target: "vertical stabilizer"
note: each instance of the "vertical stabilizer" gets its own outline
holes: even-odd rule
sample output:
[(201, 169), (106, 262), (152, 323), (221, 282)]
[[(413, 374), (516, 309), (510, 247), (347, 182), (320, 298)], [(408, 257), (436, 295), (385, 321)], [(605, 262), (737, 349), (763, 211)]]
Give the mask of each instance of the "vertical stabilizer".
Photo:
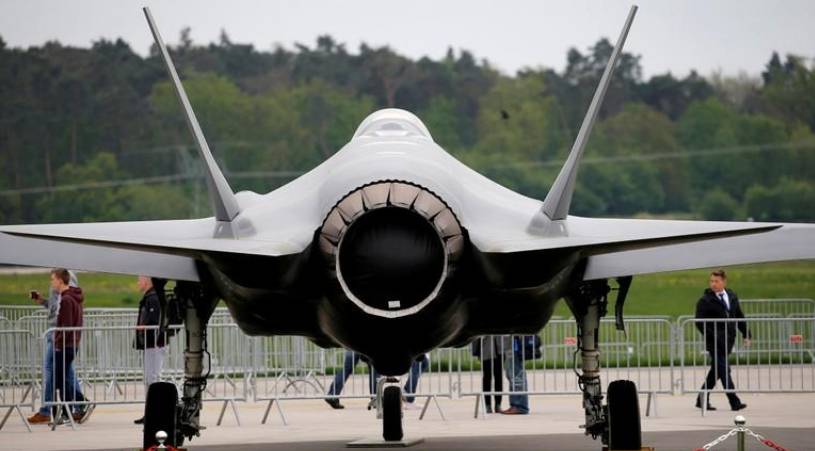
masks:
[(206, 180), (214, 210), (216, 219), (220, 221), (231, 221), (239, 212), (239, 207), (232, 190), (212, 155), (174, 66), (168, 51), (162, 39), (149, 8), (143, 7), (144, 13), (153, 36), (174, 87), (178, 99), (185, 114), (186, 120), (206, 167)]
[(565, 163), (548, 193), (542, 205), (542, 212), (551, 220), (558, 220), (565, 219), (569, 212), (570, 205), (575, 186), (577, 171), (587, 142), (611, 80), (614, 68), (621, 52), (629, 30), (637, 10), (637, 6), (632, 6), (594, 95), (569, 155)]

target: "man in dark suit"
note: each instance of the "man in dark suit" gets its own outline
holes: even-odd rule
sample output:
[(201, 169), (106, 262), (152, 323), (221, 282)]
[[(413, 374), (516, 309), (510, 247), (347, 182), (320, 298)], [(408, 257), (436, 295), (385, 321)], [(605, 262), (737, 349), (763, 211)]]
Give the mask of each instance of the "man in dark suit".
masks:
[[(701, 390), (710, 390), (714, 388), (717, 379), (721, 380), (724, 390), (734, 390), (735, 388), (731, 375), (728, 359), (735, 343), (737, 326), (743, 337), (745, 346), (749, 347), (751, 343), (751, 335), (745, 321), (701, 321), (696, 323), (697, 329), (702, 333), (705, 340), (706, 349), (711, 359), (711, 366)], [(714, 320), (733, 318), (744, 318), (736, 293), (726, 288), (727, 281), (725, 271), (720, 269), (712, 272), (709, 279), (709, 286), (696, 304), (696, 319)], [(746, 408), (734, 391), (727, 391), (726, 394), (732, 410), (737, 411)], [(702, 391), (697, 398), (696, 407), (702, 408)], [(710, 404), (708, 391), (706, 410), (717, 410)]]

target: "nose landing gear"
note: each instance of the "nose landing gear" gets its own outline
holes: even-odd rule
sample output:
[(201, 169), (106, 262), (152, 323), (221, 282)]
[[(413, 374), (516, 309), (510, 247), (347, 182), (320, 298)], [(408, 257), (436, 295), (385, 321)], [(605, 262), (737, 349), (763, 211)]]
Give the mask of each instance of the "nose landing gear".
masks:
[(381, 416), (383, 423), (383, 439), (386, 441), (401, 441), (404, 435), (402, 422), (403, 418), (402, 399), (402, 389), (397, 378), (388, 377), (380, 381), (381, 390), (378, 390), (380, 399), (378, 414)]

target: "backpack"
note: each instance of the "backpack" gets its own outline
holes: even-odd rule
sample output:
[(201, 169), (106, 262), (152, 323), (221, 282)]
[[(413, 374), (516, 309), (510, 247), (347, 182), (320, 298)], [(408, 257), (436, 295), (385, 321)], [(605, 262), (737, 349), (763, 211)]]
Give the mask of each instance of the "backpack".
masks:
[(166, 336), (169, 337), (173, 336), (180, 330), (176, 326), (182, 325), (184, 320), (185, 308), (175, 295), (173, 291), (158, 290), (157, 293), (163, 308), (164, 316), (163, 325), (166, 329)]
[(534, 335), (528, 335), (514, 338), (516, 352), (522, 353), (524, 360), (532, 360), (542, 358), (542, 353), (541, 349), (542, 345), (542, 341), (537, 334)]

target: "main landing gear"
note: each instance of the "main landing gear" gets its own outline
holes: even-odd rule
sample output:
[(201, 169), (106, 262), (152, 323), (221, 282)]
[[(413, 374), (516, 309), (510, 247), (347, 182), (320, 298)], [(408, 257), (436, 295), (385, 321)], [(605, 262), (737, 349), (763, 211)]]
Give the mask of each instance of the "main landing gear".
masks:
[(202, 395), (206, 387), (208, 373), (204, 374), (204, 356), (210, 357), (206, 347), (206, 325), (214, 310), (218, 298), (201, 283), (178, 282), (174, 289), (174, 298), (162, 303), (165, 321), (162, 326), (166, 329), (169, 309), (177, 308), (183, 316), (186, 344), (184, 355), (185, 373), (182, 396), (179, 402), (177, 388), (173, 383), (158, 382), (151, 385), (148, 390), (145, 406), (145, 416), (143, 440), (143, 449), (147, 449), (158, 444), (156, 437), (157, 431), (164, 431), (168, 435), (163, 444), (179, 448), (185, 440), (199, 435), (204, 426), (200, 425), (200, 413), (202, 406)]
[[(625, 380), (614, 381), (609, 384), (607, 405), (603, 405), (603, 398), (600, 374), (599, 331), (601, 318), (606, 315), (610, 288), (606, 280), (583, 282), (565, 299), (577, 321), (578, 333), (578, 348), (575, 354), (575, 372), (578, 377), (578, 383), (583, 395), (583, 405), (585, 412), (585, 433), (595, 439), (600, 437), (603, 445), (610, 450), (640, 450), (642, 446), (639, 405), (636, 387), (633, 382)], [(622, 328), (622, 306), (631, 278), (619, 279), (620, 287), (617, 305), (618, 330)], [(581, 362), (579, 371), (576, 364), (579, 352)]]

